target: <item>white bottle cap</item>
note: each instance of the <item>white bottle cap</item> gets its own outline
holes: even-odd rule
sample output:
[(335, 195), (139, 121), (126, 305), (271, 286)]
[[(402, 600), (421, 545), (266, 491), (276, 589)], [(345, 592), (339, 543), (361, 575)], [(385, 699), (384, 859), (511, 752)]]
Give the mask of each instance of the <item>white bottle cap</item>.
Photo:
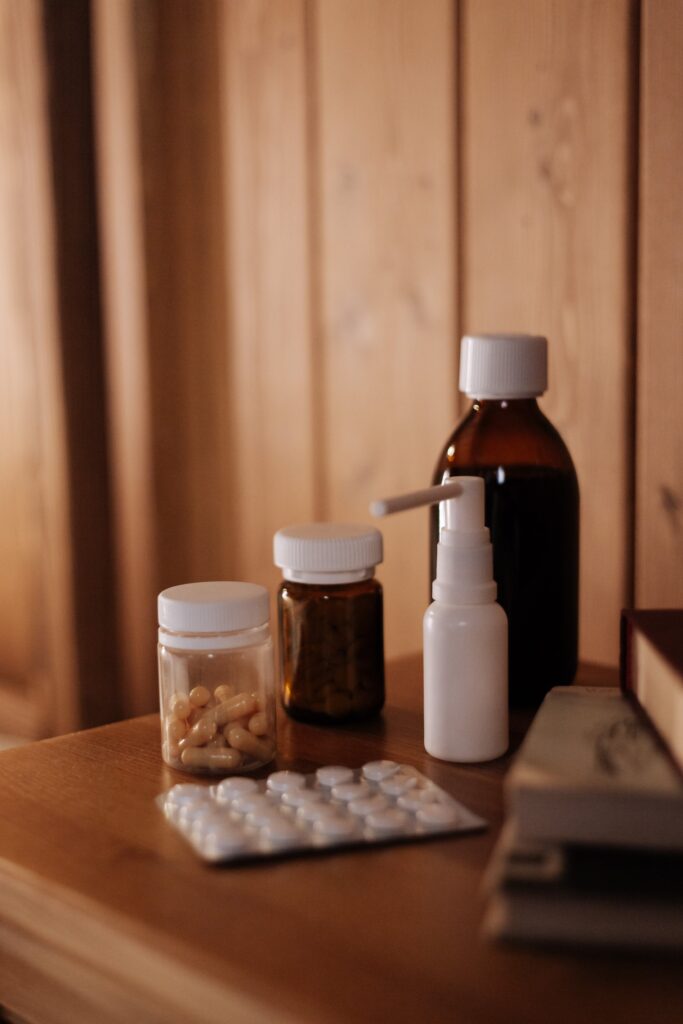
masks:
[(473, 399), (518, 399), (535, 397), (544, 393), (547, 388), (547, 341), (545, 337), (519, 334), (492, 334), (488, 335), (467, 335), (462, 338), (460, 353), (460, 390)]
[(379, 530), (374, 527), (354, 524), (310, 523), (283, 528), (276, 533), (274, 539), (274, 563), (282, 569), (286, 580), (319, 584), (335, 584), (358, 581), (373, 576), (375, 566), (381, 562), (383, 557), (382, 536)]
[(264, 625), (269, 619), (269, 596), (266, 588), (252, 583), (241, 582), (213, 581), (179, 585), (166, 589), (158, 595), (158, 618), (160, 630), (167, 630), (173, 633), (219, 633), (250, 629)]

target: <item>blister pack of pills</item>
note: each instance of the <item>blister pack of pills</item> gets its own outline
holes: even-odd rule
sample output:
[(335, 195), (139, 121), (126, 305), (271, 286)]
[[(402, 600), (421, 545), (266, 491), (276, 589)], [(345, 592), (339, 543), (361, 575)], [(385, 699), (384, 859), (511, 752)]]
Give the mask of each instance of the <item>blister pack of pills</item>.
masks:
[(369, 762), (357, 770), (337, 765), (322, 767), (310, 775), (291, 771), (277, 771), (260, 781), (242, 776), (228, 777), (215, 785), (177, 784), (156, 799), (166, 818), (186, 838), (200, 857), (209, 862), (233, 862), (342, 847), (349, 847), (421, 839), (482, 829), (487, 824), (413, 767), (386, 760)]

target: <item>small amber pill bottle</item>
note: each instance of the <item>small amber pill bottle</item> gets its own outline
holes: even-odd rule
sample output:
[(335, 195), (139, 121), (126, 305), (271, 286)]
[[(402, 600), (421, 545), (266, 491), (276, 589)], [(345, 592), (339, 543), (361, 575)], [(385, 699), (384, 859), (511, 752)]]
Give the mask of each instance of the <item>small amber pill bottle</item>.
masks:
[(295, 719), (322, 724), (330, 724), (364, 719), (381, 711), (384, 701), (383, 608), (382, 586), (374, 577), (376, 565), (382, 561), (382, 534), (374, 527), (325, 523), (313, 523), (281, 529), (274, 537), (274, 563), (282, 568), (284, 579), (278, 593), (278, 614), (283, 708)]
[(215, 581), (174, 586), (158, 595), (159, 644), (158, 657), (163, 761), (173, 768), (200, 774), (225, 775), (250, 771), (270, 762), (275, 755), (275, 697), (273, 648), (269, 620), (269, 594), (264, 587), (244, 582)]

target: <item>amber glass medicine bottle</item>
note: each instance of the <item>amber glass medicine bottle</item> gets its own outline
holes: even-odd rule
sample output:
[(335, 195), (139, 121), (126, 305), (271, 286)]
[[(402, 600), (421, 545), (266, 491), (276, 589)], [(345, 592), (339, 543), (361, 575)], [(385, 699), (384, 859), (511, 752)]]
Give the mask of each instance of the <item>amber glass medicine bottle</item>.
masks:
[(283, 571), (284, 580), (277, 594), (283, 708), (295, 719), (322, 724), (331, 724), (362, 719), (378, 713), (384, 702), (383, 610), (382, 587), (374, 577), (375, 566), (382, 561), (382, 535), (376, 528), (350, 524), (310, 523), (277, 531), (274, 540), (274, 561)]
[[(498, 599), (507, 614), (509, 625), (509, 694), (512, 707), (536, 707), (550, 687), (572, 683), (577, 668), (578, 617), (579, 493), (575, 469), (563, 439), (538, 407), (537, 398), (547, 389), (547, 341), (543, 337), (523, 335), (464, 336), (461, 343), (460, 388), (474, 403), (445, 445), (435, 469), (433, 484), (456, 475), (482, 475), (486, 485), (486, 524), (491, 532)], [(434, 579), (436, 542), (438, 538), (438, 511), (433, 510), (431, 526), (431, 572)]]

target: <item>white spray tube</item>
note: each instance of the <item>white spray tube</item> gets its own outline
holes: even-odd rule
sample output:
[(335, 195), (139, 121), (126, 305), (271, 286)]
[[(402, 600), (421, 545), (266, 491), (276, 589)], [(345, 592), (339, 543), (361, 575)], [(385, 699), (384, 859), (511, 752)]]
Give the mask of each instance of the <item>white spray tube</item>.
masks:
[(485, 483), (482, 478), (461, 476), (440, 485), (404, 495), (372, 502), (369, 511), (377, 516), (444, 501), (444, 513), (437, 551), (437, 573), (432, 589), (433, 602), (425, 612), (423, 628), (424, 686), (424, 746), (432, 756), (452, 762), (484, 762), (501, 756), (508, 748), (508, 722), (507, 617), (496, 601), (497, 588), (493, 576), (492, 548), (484, 516)]

